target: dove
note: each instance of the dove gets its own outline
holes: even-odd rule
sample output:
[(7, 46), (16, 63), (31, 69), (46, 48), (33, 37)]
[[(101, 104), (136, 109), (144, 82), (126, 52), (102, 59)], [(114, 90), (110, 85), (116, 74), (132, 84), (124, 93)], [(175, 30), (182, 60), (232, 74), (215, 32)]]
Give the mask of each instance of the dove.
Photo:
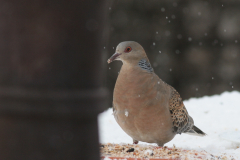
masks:
[(113, 114), (115, 119), (121, 128), (133, 139), (133, 143), (136, 144), (140, 141), (150, 143), (156, 143), (161, 146), (170, 141), (178, 134), (186, 133), (198, 136), (205, 136), (206, 134), (194, 125), (194, 122), (192, 118), (188, 113), (178, 92), (172, 87), (159, 78), (155, 73), (143, 48), (139, 43), (132, 41), (125, 41), (117, 45), (116, 52), (106, 61), (110, 63), (116, 60), (122, 61), (123, 64), (119, 73), (115, 86), (113, 94)]

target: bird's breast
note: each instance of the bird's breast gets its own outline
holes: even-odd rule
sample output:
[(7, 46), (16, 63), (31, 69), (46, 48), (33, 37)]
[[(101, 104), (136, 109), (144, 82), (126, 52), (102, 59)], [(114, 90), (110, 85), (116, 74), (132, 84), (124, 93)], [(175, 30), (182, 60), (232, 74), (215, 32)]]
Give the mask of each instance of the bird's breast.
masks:
[(116, 106), (125, 106), (125, 108), (136, 108), (134, 107), (140, 108), (150, 104), (148, 103), (154, 103), (153, 99), (158, 98), (160, 98), (157, 96), (159, 96), (156, 88), (155, 87), (154, 77), (155, 75), (151, 73), (135, 71), (135, 72), (124, 73), (120, 73), (115, 86), (114, 93), (114, 97), (113, 102), (118, 105)]
[[(142, 72), (137, 70), (138, 71), (128, 71), (127, 73), (121, 72), (120, 73), (115, 86), (113, 102), (115, 110), (116, 110), (114, 115), (116, 120), (123, 130), (127, 133), (132, 137), (138, 140), (147, 141), (153, 141), (161, 134), (160, 130), (163, 130), (172, 127), (172, 122), (170, 114), (168, 107), (168, 99), (164, 89), (159, 82), (159, 78), (153, 73)], [(162, 134), (167, 134), (166, 132)]]

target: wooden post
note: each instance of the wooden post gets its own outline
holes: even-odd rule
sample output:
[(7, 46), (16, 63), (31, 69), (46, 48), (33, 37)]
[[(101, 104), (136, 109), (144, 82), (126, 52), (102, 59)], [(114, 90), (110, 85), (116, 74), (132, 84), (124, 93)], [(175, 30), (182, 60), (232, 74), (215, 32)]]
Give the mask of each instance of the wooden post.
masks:
[(97, 114), (107, 106), (106, 103), (107, 93), (105, 89), (101, 87), (102, 83), (102, 66), (100, 46), (100, 35), (103, 24), (104, 10), (103, 11), (104, 2), (100, 0), (79, 1), (75, 0), (24, 0), (20, 1), (16, 0), (0, 0), (0, 114), (0, 159), (15, 160), (68, 160), (94, 160), (99, 159), (98, 132), (97, 121)]

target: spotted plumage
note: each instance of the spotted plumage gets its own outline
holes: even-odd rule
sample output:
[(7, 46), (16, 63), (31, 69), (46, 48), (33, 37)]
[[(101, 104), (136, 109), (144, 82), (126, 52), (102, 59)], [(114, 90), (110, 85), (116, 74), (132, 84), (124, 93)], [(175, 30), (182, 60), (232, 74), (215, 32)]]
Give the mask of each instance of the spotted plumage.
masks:
[(176, 90), (172, 88), (172, 92), (171, 97), (169, 101), (169, 108), (171, 115), (173, 123), (175, 130), (178, 134), (182, 134), (180, 133), (186, 132), (191, 129), (193, 125), (193, 121), (191, 117), (189, 116), (187, 111), (185, 107), (179, 94)]
[(145, 59), (141, 59), (138, 63), (138, 64), (142, 69), (147, 71), (151, 73), (154, 71), (153, 68), (152, 68), (150, 63)]

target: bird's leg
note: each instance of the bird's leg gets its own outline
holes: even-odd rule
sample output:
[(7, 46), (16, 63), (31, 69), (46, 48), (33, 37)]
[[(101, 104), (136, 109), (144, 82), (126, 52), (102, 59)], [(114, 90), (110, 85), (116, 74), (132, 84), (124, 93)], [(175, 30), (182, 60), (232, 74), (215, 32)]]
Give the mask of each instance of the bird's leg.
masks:
[(138, 144), (139, 141), (133, 139), (133, 144)]
[(164, 144), (162, 143), (157, 143), (159, 147), (163, 147)]

